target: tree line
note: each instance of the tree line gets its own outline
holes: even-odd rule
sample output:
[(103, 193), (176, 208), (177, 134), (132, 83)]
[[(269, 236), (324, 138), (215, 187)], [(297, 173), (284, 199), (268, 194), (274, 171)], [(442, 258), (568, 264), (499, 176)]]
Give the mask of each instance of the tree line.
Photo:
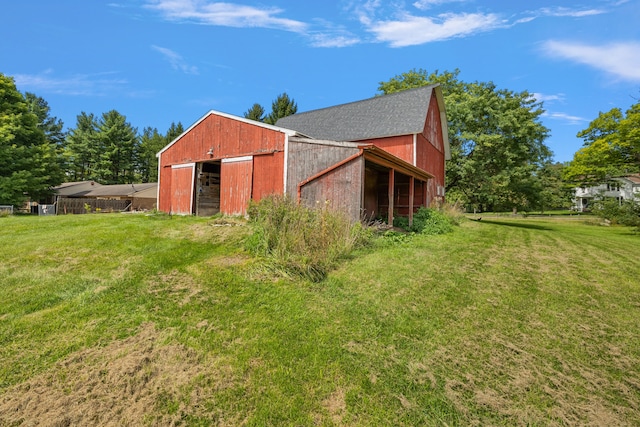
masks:
[(63, 182), (93, 180), (103, 184), (123, 184), (157, 181), (158, 168), (156, 153), (185, 130), (181, 123), (172, 123), (165, 135), (155, 128), (145, 127), (141, 133), (127, 121), (126, 117), (113, 109), (99, 116), (82, 112), (78, 115), (75, 128), (65, 131), (62, 121), (52, 116), (48, 103), (42, 98), (28, 92), (23, 95), (17, 90), (13, 78), (0, 73), (0, 204), (10, 204), (19, 205), (27, 199), (43, 201), (52, 195), (52, 188)]

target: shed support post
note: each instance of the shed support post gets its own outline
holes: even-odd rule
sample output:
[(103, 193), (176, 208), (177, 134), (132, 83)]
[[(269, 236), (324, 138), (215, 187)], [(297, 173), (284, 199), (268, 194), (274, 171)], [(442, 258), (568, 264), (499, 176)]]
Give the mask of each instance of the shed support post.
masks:
[(428, 196), (428, 181), (424, 181), (422, 186), (423, 192), (423, 203), (425, 208), (428, 208), (429, 206), (429, 202), (427, 198)]
[(415, 179), (412, 175), (409, 180), (409, 224), (410, 228), (413, 224), (414, 208), (414, 201), (415, 183)]
[(388, 200), (389, 198), (388, 217), (388, 223), (391, 227), (393, 224), (394, 198), (395, 188), (395, 171), (392, 167), (389, 171)]

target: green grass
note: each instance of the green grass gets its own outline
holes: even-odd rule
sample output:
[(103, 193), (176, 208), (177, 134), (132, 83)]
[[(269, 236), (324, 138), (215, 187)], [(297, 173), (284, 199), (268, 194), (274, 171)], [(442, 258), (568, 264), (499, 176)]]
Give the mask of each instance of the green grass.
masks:
[(467, 222), (447, 235), (419, 236), (362, 250), (319, 283), (275, 277), (245, 250), (242, 241), (250, 229), (233, 220), (113, 214), (52, 217), (0, 217), (0, 412), (0, 426), (57, 422), (61, 424), (224, 425), (635, 425), (640, 424), (640, 262), (640, 237), (629, 228), (588, 226), (577, 220), (493, 218)]

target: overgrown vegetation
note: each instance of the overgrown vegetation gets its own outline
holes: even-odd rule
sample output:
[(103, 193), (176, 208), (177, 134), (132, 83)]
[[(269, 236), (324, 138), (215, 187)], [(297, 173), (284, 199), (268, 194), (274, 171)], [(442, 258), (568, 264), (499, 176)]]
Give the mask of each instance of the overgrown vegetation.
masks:
[(251, 252), (265, 258), (273, 269), (285, 274), (304, 277), (314, 281), (322, 280), (336, 265), (339, 261), (349, 255), (352, 250), (364, 244), (372, 237), (372, 233), (360, 223), (352, 223), (343, 213), (334, 210), (328, 205), (314, 209), (296, 203), (289, 198), (278, 196), (271, 196), (251, 205), (248, 212), (254, 233), (247, 239), (247, 246)]
[(398, 227), (410, 232), (419, 233), (427, 235), (435, 235), (448, 233), (452, 231), (454, 226), (460, 225), (464, 218), (463, 214), (457, 205), (444, 203), (434, 208), (430, 208), (420, 207), (413, 217), (413, 223), (409, 226), (409, 221), (407, 217), (398, 216), (394, 218), (394, 226)]
[(616, 225), (616, 224), (628, 226), (640, 227), (640, 203), (634, 200), (627, 200), (619, 201), (615, 199), (606, 198), (604, 199), (595, 201), (593, 204), (592, 209), (593, 214), (603, 219), (608, 221), (612, 224)]

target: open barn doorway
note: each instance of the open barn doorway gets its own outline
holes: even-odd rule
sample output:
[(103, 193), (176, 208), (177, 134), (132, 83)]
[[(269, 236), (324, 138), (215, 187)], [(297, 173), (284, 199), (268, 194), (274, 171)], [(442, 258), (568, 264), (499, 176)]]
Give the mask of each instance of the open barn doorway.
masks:
[(220, 170), (221, 168), (220, 161), (197, 163), (195, 186), (196, 184), (195, 199), (195, 212), (196, 216), (212, 216), (220, 212)]

